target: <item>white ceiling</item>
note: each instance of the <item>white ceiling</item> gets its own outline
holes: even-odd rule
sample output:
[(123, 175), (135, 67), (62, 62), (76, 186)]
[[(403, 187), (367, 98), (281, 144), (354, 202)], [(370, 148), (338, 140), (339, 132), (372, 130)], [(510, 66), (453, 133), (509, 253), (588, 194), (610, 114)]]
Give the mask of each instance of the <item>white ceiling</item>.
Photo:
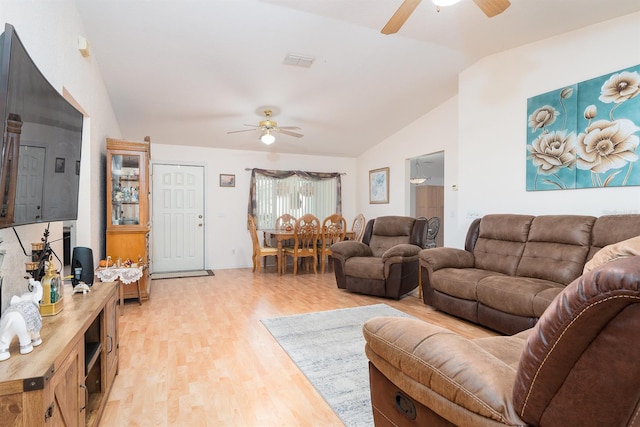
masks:
[[(511, 0), (511, 7), (495, 18), (487, 18), (471, 0), (437, 11), (431, 0), (423, 0), (398, 34), (385, 36), (379, 32), (403, 0), (76, 0), (91, 48), (92, 59), (99, 63), (124, 138), (140, 140), (148, 134), (154, 143), (355, 157), (398, 131), (457, 93), (457, 74), (484, 56), (640, 10), (639, 0)], [(302, 139), (279, 134), (274, 144), (268, 147), (258, 141), (259, 132), (226, 133), (259, 123), (265, 106), (274, 110), (273, 118), (281, 126), (300, 126)], [(309, 69), (282, 64), (289, 52), (316, 58)]]

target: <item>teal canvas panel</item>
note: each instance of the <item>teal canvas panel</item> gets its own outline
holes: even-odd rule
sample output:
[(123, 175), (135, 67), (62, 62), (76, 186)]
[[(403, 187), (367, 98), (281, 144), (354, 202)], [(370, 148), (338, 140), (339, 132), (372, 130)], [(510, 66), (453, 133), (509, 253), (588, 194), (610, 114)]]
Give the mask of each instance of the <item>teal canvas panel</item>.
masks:
[(640, 185), (640, 165), (638, 161), (638, 147), (640, 138), (640, 65), (638, 65), (527, 99), (527, 142), (526, 187), (527, 191), (634, 186)]

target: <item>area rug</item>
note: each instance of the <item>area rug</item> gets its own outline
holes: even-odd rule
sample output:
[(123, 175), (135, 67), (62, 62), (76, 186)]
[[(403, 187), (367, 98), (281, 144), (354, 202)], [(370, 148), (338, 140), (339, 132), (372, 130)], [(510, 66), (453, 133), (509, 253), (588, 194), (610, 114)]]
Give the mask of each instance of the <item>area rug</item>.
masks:
[(157, 273), (151, 273), (151, 279), (160, 279), (183, 278), (190, 277), (211, 276), (215, 276), (214, 272), (211, 270), (198, 270), (194, 271), (183, 271), (179, 272)]
[(373, 427), (373, 418), (371, 406), (368, 369), (368, 360), (364, 352), (365, 342), (362, 332), (362, 326), (368, 319), (378, 316), (390, 316), (413, 317), (385, 304), (378, 304), (367, 306), (334, 310), (260, 320), (339, 417), (346, 427)]

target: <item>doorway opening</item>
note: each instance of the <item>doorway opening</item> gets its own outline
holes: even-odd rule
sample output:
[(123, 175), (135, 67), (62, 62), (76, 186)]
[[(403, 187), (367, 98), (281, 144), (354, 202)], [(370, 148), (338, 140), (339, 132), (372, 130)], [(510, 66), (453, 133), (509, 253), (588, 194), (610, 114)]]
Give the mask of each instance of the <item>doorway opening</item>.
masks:
[(410, 186), (411, 215), (415, 217), (424, 217), (428, 219), (439, 218), (439, 229), (434, 231), (435, 246), (440, 247), (444, 246), (444, 214), (445, 210), (444, 203), (444, 151), (423, 155), (409, 159), (409, 180), (406, 184)]

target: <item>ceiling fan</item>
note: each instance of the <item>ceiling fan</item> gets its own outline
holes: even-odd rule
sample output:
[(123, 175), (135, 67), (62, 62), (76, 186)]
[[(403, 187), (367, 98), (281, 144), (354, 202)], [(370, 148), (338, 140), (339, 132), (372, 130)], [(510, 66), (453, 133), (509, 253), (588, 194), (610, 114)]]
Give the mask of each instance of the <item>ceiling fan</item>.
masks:
[(291, 131), (294, 130), (300, 130), (301, 128), (294, 126), (278, 126), (276, 121), (271, 120), (272, 111), (265, 108), (264, 112), (266, 119), (259, 122), (259, 125), (253, 125), (245, 124), (244, 126), (252, 127), (252, 129), (240, 130), (227, 132), (228, 134), (251, 131), (260, 131), (261, 133), (260, 140), (267, 145), (269, 145), (275, 142), (275, 136), (272, 134), (276, 132), (299, 138), (303, 136), (303, 134)]
[[(404, 0), (404, 1), (380, 32), (386, 35), (396, 33), (406, 21), (421, 1), (422, 0)], [(493, 17), (501, 13), (508, 8), (511, 4), (509, 0), (473, 0), (480, 9), (489, 17)], [(461, 0), (432, 0), (435, 5), (439, 8), (441, 6), (448, 6), (456, 3)]]

